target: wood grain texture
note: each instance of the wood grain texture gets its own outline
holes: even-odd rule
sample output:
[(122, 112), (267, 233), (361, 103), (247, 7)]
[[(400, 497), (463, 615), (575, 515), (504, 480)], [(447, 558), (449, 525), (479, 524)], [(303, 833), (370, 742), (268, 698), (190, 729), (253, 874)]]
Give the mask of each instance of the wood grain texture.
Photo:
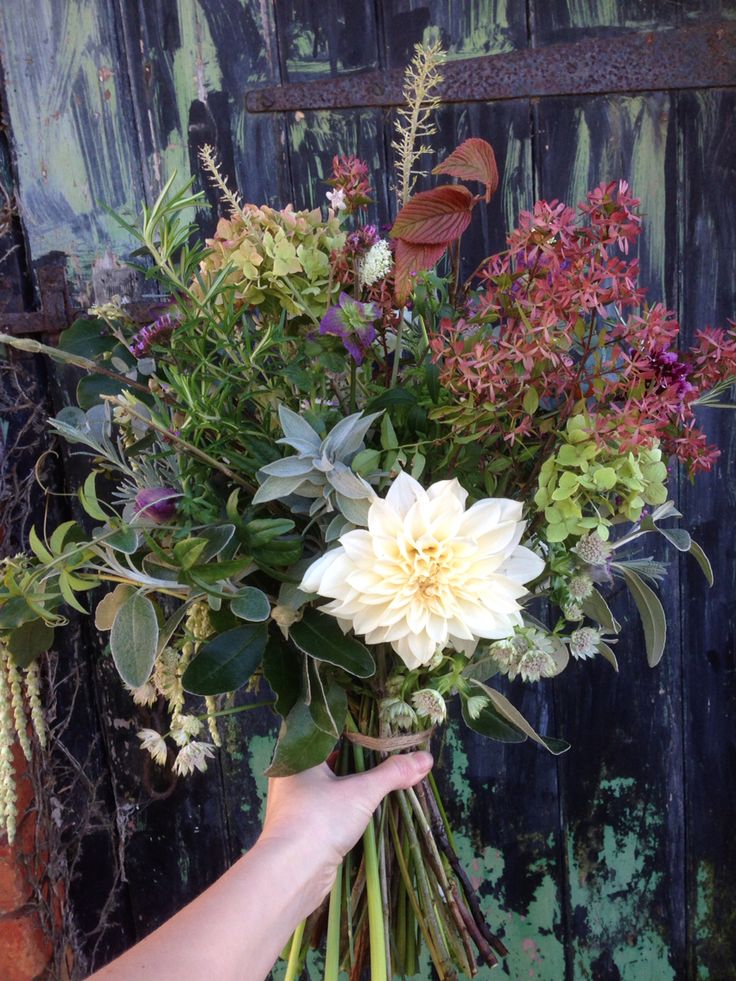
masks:
[[(560, 729), (574, 747), (560, 762), (567, 855), (566, 895), (570, 950), (568, 979), (681, 978), (684, 964), (684, 886), (682, 870), (684, 840), (680, 688), (681, 654), (676, 602), (668, 603), (671, 626), (665, 660), (653, 671), (646, 665), (638, 613), (620, 588), (615, 609), (625, 628), (616, 652), (622, 669), (617, 676), (606, 663), (573, 663), (555, 685)], [(646, 226), (639, 247), (643, 281), (655, 299), (674, 298), (676, 283), (676, 138), (674, 112), (668, 95), (646, 97), (543, 101), (536, 111), (540, 196), (576, 204), (588, 190), (602, 181), (626, 178), (641, 201)], [(675, 562), (663, 593), (677, 596), (677, 566)]]
[(141, 197), (142, 186), (137, 143), (127, 82), (110, 2), (49, 0), (20, 16), (14, 4), (0, 5), (0, 40), (8, 109), (16, 135), (15, 151), (25, 227), (34, 260), (52, 251), (62, 251), (86, 278), (90, 263), (110, 245), (115, 248), (128, 242), (127, 236), (101, 209), (103, 203), (132, 215)]
[[(712, 474), (701, 475), (696, 486), (684, 483), (683, 502), (693, 534), (713, 560), (717, 585), (709, 591), (696, 567), (683, 561), (680, 598), (683, 636), (685, 779), (687, 805), (688, 977), (702, 979), (736, 977), (736, 889), (733, 872), (736, 867), (736, 842), (733, 831), (736, 820), (736, 622), (736, 544), (733, 530), (736, 525), (736, 432), (732, 410), (703, 409), (699, 414), (711, 440), (722, 448), (723, 454)], [(729, 91), (679, 97), (683, 152), (681, 182), (683, 190), (681, 240), (683, 277), (682, 318), (690, 339), (701, 325), (722, 324), (734, 316), (734, 284), (736, 280), (736, 206), (732, 189), (736, 175), (736, 95)]]

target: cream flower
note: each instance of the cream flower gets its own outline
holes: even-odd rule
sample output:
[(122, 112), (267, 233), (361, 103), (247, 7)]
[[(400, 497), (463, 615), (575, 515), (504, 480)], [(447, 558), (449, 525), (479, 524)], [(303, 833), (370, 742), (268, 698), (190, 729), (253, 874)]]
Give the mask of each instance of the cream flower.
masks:
[(522, 504), (506, 499), (484, 499), (465, 510), (466, 493), (456, 479), (435, 483), (426, 490), (408, 474), (399, 474), (384, 499), (374, 498), (368, 513), (368, 530), (356, 529), (341, 536), (339, 546), (323, 555), (309, 567), (299, 588), (333, 600), (321, 609), (337, 618), (344, 632), (351, 628), (369, 643), (389, 643), (410, 669), (429, 663), (436, 651), (449, 646), (471, 656), (480, 638), (499, 639), (510, 636), (522, 622), (518, 600), (527, 592), (523, 585), (540, 575), (544, 567), (543, 559), (519, 544), (526, 523), (521, 520)]

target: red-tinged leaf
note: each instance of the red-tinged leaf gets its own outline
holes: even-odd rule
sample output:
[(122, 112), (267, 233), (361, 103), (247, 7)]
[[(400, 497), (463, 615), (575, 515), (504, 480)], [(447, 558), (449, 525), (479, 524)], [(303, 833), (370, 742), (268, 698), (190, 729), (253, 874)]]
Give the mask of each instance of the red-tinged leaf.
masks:
[(433, 268), (445, 252), (448, 245), (443, 243), (435, 245), (409, 243), (403, 239), (399, 239), (396, 244), (395, 259), (395, 290), (398, 301), (402, 303), (407, 299), (413, 286), (414, 274), (423, 270)]
[(486, 188), (485, 200), (489, 202), (491, 197), (498, 187), (499, 177), (495, 156), (493, 149), (487, 141), (477, 138), (470, 138), (465, 141), (442, 162), (433, 169), (432, 174), (446, 174), (464, 180), (475, 180), (485, 184)]
[(402, 239), (407, 242), (434, 245), (446, 245), (460, 237), (470, 223), (474, 197), (466, 187), (452, 185), (446, 185), (414, 195), (400, 211), (390, 233), (392, 237)]

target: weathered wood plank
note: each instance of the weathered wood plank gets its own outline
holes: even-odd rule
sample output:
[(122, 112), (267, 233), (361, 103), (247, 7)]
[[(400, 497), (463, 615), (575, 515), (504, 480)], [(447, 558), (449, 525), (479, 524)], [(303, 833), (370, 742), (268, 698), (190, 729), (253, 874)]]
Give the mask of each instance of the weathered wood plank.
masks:
[(102, 203), (127, 213), (134, 212), (142, 192), (138, 146), (125, 72), (121, 65), (110, 0), (99, 3), (50, 0), (21, 15), (13, 4), (0, 5), (0, 41), (8, 108), (17, 140), (15, 148), (23, 215), (32, 256), (36, 259), (56, 249), (66, 254), (83, 279), (90, 264), (111, 244), (115, 247), (127, 243), (127, 236), (101, 208)]
[(275, 6), (283, 79), (289, 81), (361, 70), (378, 66), (378, 40), (375, 5), (369, 0), (351, 0), (350, 4), (330, 0), (316, 5), (308, 0), (276, 0)]
[(244, 111), (243, 91), (280, 80), (271, 8), (254, 0), (222, 0), (172, 5), (161, 0), (148, 4), (131, 4), (118, 0), (120, 24), (130, 76), (137, 123), (141, 139), (144, 177), (149, 198), (155, 197), (175, 169), (182, 181), (194, 173), (207, 194), (214, 211), (201, 214), (203, 226), (211, 226), (219, 202), (208, 180), (202, 174), (196, 153), (205, 142), (217, 148), (223, 171), (233, 187), (238, 187), (248, 201), (274, 201), (287, 190), (288, 176), (284, 162), (283, 119), (277, 116), (253, 117)]
[[(683, 663), (685, 703), (685, 783), (687, 806), (688, 977), (700, 979), (736, 977), (736, 882), (736, 840), (732, 831), (736, 822), (736, 688), (733, 683), (736, 666), (736, 553), (732, 531), (736, 520), (736, 444), (733, 413), (725, 409), (701, 409), (698, 416), (710, 439), (724, 450), (712, 474), (700, 475), (696, 485), (684, 484), (683, 503), (690, 528), (713, 562), (716, 586), (709, 591), (693, 561), (683, 560), (680, 597), (685, 648)], [(723, 325), (736, 313), (736, 204), (732, 191), (736, 175), (736, 97), (733, 91), (680, 96), (679, 119), (683, 151), (681, 260), (683, 277), (682, 316), (689, 338), (706, 324)]]
[(403, 68), (411, 58), (416, 44), (425, 41), (440, 40), (448, 54), (448, 59), (467, 58), (516, 50), (527, 46), (526, 4), (507, 0), (428, 0), (422, 4), (408, 3), (404, 0), (385, 0), (380, 5), (387, 64), (389, 68)]
[[(607, 663), (574, 663), (555, 685), (561, 731), (574, 747), (560, 762), (566, 838), (568, 925), (568, 979), (680, 978), (684, 962), (683, 831), (680, 660), (677, 601), (677, 568), (674, 564), (663, 593), (671, 625), (666, 658), (654, 672), (647, 668), (636, 610), (620, 589), (616, 609), (625, 629), (617, 651), (622, 671), (616, 676)], [(676, 298), (676, 144), (671, 98), (663, 94), (646, 97), (542, 101), (536, 112), (537, 149), (541, 197), (575, 203), (584, 198), (585, 191), (603, 181), (625, 177), (641, 199), (646, 228), (639, 247), (643, 283), (651, 289), (653, 299)], [(648, 542), (643, 555), (653, 551)]]

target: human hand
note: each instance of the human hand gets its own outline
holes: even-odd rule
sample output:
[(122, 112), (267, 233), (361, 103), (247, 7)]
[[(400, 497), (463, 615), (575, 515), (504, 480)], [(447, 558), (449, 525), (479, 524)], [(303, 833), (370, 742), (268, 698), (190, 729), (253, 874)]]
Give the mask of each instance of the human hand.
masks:
[(426, 751), (391, 756), (377, 767), (362, 773), (338, 777), (324, 764), (289, 777), (272, 778), (269, 782), (266, 816), (260, 842), (288, 842), (314, 869), (314, 906), (318, 905), (329, 891), (342, 858), (359, 840), (376, 808), (390, 791), (412, 787), (426, 776), (433, 764), (432, 755)]

